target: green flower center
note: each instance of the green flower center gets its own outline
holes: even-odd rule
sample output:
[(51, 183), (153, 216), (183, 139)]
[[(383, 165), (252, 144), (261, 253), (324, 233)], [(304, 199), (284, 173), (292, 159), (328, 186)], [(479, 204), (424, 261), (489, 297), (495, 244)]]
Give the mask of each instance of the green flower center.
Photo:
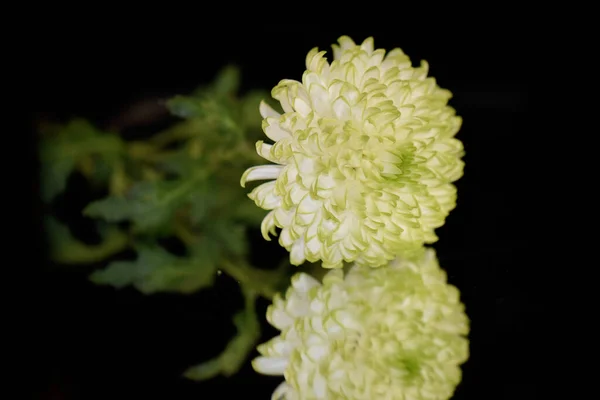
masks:
[(398, 361), (398, 368), (408, 372), (408, 379), (418, 376), (420, 372), (420, 364), (417, 359), (413, 357), (401, 356)]

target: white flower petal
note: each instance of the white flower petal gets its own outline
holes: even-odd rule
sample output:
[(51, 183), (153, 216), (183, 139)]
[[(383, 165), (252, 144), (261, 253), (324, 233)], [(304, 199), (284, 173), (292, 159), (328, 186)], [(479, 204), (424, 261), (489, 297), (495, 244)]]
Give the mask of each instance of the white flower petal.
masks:
[(260, 140), (256, 142), (256, 148), (257, 154), (268, 161), (273, 162), (271, 163), (281, 164), (277, 158), (271, 155), (271, 150), (273, 147), (273, 145), (267, 144), (265, 143), (261, 140)]
[(307, 293), (311, 289), (320, 285), (319, 281), (318, 281), (311, 276), (305, 273), (299, 273), (293, 276), (292, 281), (292, 287), (297, 291), (303, 293)]
[(266, 210), (271, 210), (281, 205), (281, 198), (276, 195), (275, 191), (276, 181), (271, 181), (262, 184), (256, 187), (248, 196), (250, 198), (255, 201), (258, 206)]
[(293, 243), (290, 253), (290, 261), (292, 265), (296, 265), (297, 266), (302, 264), (306, 260), (305, 257), (304, 252), (305, 246), (303, 238), (298, 240)]
[(342, 97), (338, 97), (333, 103), (333, 110), (337, 118), (341, 120), (345, 121), (351, 118), (352, 116), (351, 108), (346, 99)]
[(276, 111), (268, 104), (264, 101), (261, 100), (259, 107), (259, 109), (260, 113), (263, 118), (274, 117), (272, 118), (277, 118), (282, 114), (280, 114)]
[(268, 213), (263, 220), (261, 224), (261, 231), (262, 235), (265, 240), (269, 241), (271, 240), (269, 234), (276, 235), (276, 229), (275, 218), (276, 212), (275, 210)]
[(289, 396), (292, 391), (293, 391), (291, 387), (285, 381), (278, 385), (278, 386), (272, 395), (271, 400), (292, 400)]
[(314, 83), (309, 88), (311, 98), (312, 108), (321, 116), (329, 116), (331, 112), (331, 103), (327, 89), (320, 84)]
[(298, 213), (307, 214), (313, 214), (317, 212), (322, 206), (322, 202), (313, 198), (310, 194), (306, 194), (300, 202), (298, 206)]
[(245, 183), (248, 182), (258, 180), (264, 180), (277, 179), (284, 167), (279, 165), (264, 165), (248, 168), (242, 176), (241, 181), (242, 187), (245, 187)]
[(311, 106), (304, 100), (301, 98), (296, 98), (294, 101), (293, 105), (296, 112), (297, 112), (304, 117), (307, 117), (308, 115), (312, 110)]
[(294, 319), (285, 311), (278, 308), (273, 308), (268, 315), (268, 322), (279, 329), (283, 329), (289, 326), (293, 323)]
[(267, 120), (269, 123), (265, 126), (263, 130), (267, 137), (276, 142), (283, 139), (292, 137), (292, 135), (286, 130), (282, 128), (278, 121), (271, 119)]
[(315, 398), (320, 400), (322, 399), (326, 399), (327, 393), (327, 383), (325, 379), (321, 374), (317, 373), (314, 378), (313, 383), (313, 391)]
[(273, 358), (269, 357), (259, 356), (252, 361), (252, 366), (256, 371), (265, 375), (283, 375), (283, 373), (288, 364), (289, 360), (286, 358)]
[(369, 54), (370, 54), (373, 52), (374, 48), (374, 41), (373, 37), (368, 37), (368, 38), (364, 40), (360, 47), (364, 50)]

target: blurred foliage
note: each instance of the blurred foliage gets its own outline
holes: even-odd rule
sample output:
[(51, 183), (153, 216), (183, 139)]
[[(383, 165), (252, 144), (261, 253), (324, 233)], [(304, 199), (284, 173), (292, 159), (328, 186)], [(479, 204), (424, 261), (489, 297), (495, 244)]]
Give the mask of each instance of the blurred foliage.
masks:
[[(49, 204), (67, 190), (70, 176), (78, 171), (95, 187), (103, 189), (108, 195), (84, 207), (83, 214), (95, 221), (101, 241), (91, 246), (74, 236), (71, 229), (54, 215), (48, 215), (46, 226), (51, 256), (56, 263), (73, 265), (101, 263), (104, 267), (92, 273), (90, 279), (97, 284), (120, 288), (131, 286), (143, 293), (172, 292), (187, 294), (211, 287), (218, 273), (227, 273), (238, 282), (245, 298), (245, 308), (233, 317), (238, 332), (220, 356), (188, 370), (185, 375), (191, 379), (203, 380), (222, 373), (227, 376), (236, 373), (261, 335), (254, 307), (256, 295), (270, 298), (287, 285), (289, 270), (287, 262), (274, 271), (255, 268), (248, 261), (248, 227), (258, 227), (266, 212), (249, 200), (239, 181), (245, 168), (262, 162), (255, 151), (254, 142), (261, 137), (261, 118), (258, 112), (259, 100), (269, 98), (268, 93), (254, 92), (238, 96), (239, 72), (235, 67), (226, 67), (210, 85), (198, 89), (188, 96), (176, 96), (167, 102), (168, 109), (178, 120), (173, 125), (143, 140), (125, 140), (119, 132), (103, 132), (84, 119), (76, 119), (64, 125), (47, 125), (43, 127), (40, 149), (42, 168), (43, 200)], [(176, 236), (185, 246), (185, 255), (176, 255), (160, 245), (160, 239)], [(128, 248), (136, 252), (135, 259), (121, 259), (117, 256)]]

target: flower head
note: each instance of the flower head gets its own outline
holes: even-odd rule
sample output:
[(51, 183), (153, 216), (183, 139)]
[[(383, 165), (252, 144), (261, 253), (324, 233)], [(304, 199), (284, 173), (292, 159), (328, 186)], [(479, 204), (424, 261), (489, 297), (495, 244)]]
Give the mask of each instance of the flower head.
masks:
[(285, 380), (273, 393), (273, 400), (348, 399), (378, 399), (445, 400), (451, 397), (461, 378), (460, 366), (468, 357), (468, 339), (469, 323), (457, 289), (447, 283), (445, 272), (439, 267), (434, 250), (428, 248), (419, 262), (397, 259), (384, 268), (372, 269), (353, 266), (345, 277), (340, 269), (331, 270), (325, 276), (322, 284), (303, 272), (296, 274), (284, 299), (276, 296), (267, 313), (267, 320), (282, 333), (257, 349), (262, 354), (253, 361), (254, 370), (264, 374), (285, 376)]
[(272, 96), (281, 103), (284, 114), (279, 114), (263, 102), (260, 107), (264, 132), (275, 144), (257, 142), (257, 153), (274, 164), (252, 167), (242, 176), (242, 183), (255, 180), (272, 180), (255, 188), (248, 196), (261, 208), (272, 211), (264, 218), (262, 229), (265, 239), (281, 228), (279, 243), (290, 252), (291, 263), (298, 265), (306, 260), (313, 262), (321, 260), (324, 268), (342, 267), (344, 261), (378, 267), (399, 255), (406, 256), (437, 240), (434, 230), (442, 225), (448, 213), (455, 207), (456, 191), (451, 183), (461, 177), (463, 170), (463, 145), (454, 137), (461, 125), (461, 120), (447, 103), (452, 93), (438, 87), (434, 79), (427, 76), (428, 66), (424, 61), (419, 68), (412, 68), (410, 59), (399, 48), (386, 53), (381, 49), (374, 50), (372, 37), (357, 45), (345, 35), (333, 46), (334, 60), (330, 65), (324, 57), (325, 51), (311, 50), (306, 57), (306, 69), (301, 81), (283, 80), (272, 90)]

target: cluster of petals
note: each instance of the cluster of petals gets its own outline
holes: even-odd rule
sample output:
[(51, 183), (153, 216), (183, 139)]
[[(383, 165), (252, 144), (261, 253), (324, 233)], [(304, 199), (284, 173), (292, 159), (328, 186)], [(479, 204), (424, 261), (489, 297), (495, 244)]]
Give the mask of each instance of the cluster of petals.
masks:
[(370, 269), (353, 265), (345, 275), (342, 269), (329, 270), (321, 283), (305, 273), (295, 274), (285, 297), (277, 295), (267, 313), (268, 322), (280, 331), (279, 335), (257, 348), (261, 355), (252, 361), (255, 371), (269, 375), (283, 375), (285, 379), (273, 393), (272, 400), (332, 400), (336, 399), (429, 400), (447, 400), (452, 396), (461, 378), (461, 364), (467, 360), (469, 353), (468, 339), (469, 322), (457, 288), (447, 283), (446, 273), (440, 267), (433, 249), (427, 249), (419, 260), (397, 258), (383, 268)]
[(436, 231), (456, 204), (456, 189), (453, 184), (463, 173), (463, 145), (455, 136), (463, 121), (448, 104), (452, 93), (439, 87), (434, 78), (428, 76), (428, 65), (423, 61), (419, 67), (413, 67), (409, 57), (399, 49), (388, 51), (374, 48), (372, 37), (358, 45), (344, 35), (333, 48), (333, 61), (329, 64), (323, 51), (312, 49), (306, 57), (306, 69), (301, 80), (282, 80), (272, 91), (273, 98), (279, 101), (283, 112), (278, 112), (263, 102), (260, 107), (264, 132), (271, 142), (259, 141), (256, 145), (257, 153), (271, 164), (249, 168), (242, 177), (242, 185), (249, 181), (266, 180), (250, 192), (249, 196), (259, 207), (270, 211), (262, 222), (263, 236), (268, 240), (280, 227), (279, 243), (289, 251), (292, 264), (321, 261), (323, 268), (340, 268), (345, 262), (376, 267), (385, 265), (396, 257), (416, 257), (425, 245), (437, 241)]

